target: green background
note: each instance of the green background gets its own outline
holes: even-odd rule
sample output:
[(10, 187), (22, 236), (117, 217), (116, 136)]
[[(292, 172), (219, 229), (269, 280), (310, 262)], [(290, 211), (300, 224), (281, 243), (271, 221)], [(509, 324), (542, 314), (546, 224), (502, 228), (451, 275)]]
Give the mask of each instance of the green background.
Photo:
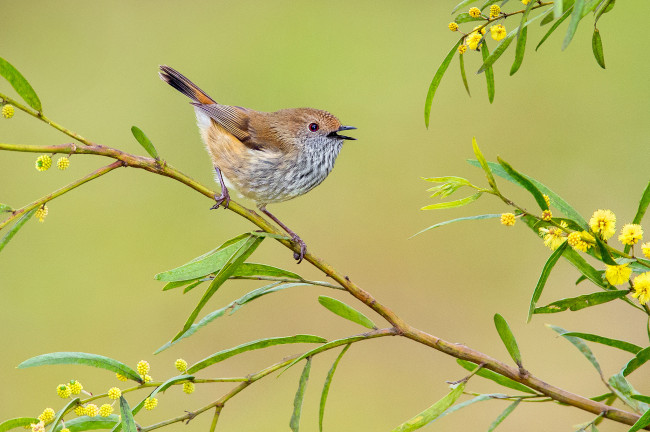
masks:
[[(308, 195), (269, 208), (303, 237), (310, 248), (412, 324), (449, 341), (462, 343), (505, 361), (509, 358), (491, 322), (498, 311), (510, 322), (530, 372), (569, 391), (589, 396), (606, 392), (595, 371), (570, 344), (543, 326), (547, 323), (648, 345), (643, 315), (618, 302), (575, 313), (537, 316), (524, 325), (529, 299), (549, 250), (521, 223), (510, 230), (491, 220), (449, 226), (411, 239), (412, 234), (434, 223), (460, 216), (508, 211), (497, 199), (486, 197), (466, 208), (423, 212), (418, 208), (431, 203), (421, 176), (461, 175), (483, 185), (482, 172), (466, 164), (474, 135), (489, 160), (499, 155), (518, 169), (543, 181), (587, 217), (597, 208), (612, 208), (621, 224), (631, 221), (649, 174), (648, 67), (643, 34), (650, 8), (648, 1), (621, 2), (599, 22), (608, 70), (598, 67), (591, 52), (591, 17), (586, 18), (566, 52), (560, 50), (565, 24), (536, 54), (532, 49), (544, 32), (534, 23), (524, 64), (515, 77), (508, 77), (512, 51), (496, 65), (496, 100), (488, 104), (478, 53), (466, 55), (472, 98), (464, 93), (455, 58), (435, 97), (429, 131), (423, 126), (423, 103), (432, 74), (457, 38), (446, 29), (454, 2), (327, 1), (85, 2), (1, 2), (0, 53), (32, 82), (49, 117), (95, 142), (143, 155), (129, 130), (133, 124), (145, 131), (165, 160), (202, 183), (212, 185), (212, 170), (197, 133), (193, 112), (186, 99), (156, 77), (159, 63), (178, 68), (219, 102), (265, 110), (309, 106), (328, 110), (357, 129), (355, 142), (346, 142), (330, 179)], [(0, 358), (0, 418), (37, 415), (47, 406), (63, 407), (54, 390), (59, 383), (78, 378), (90, 392), (99, 393), (118, 383), (111, 373), (84, 367), (47, 367), (17, 371), (14, 366), (31, 356), (54, 351), (79, 351), (103, 354), (133, 365), (142, 358), (150, 361), (154, 380), (173, 376), (173, 361), (180, 356), (192, 363), (217, 351), (259, 338), (306, 333), (333, 339), (364, 331), (321, 307), (316, 300), (321, 293), (355, 304), (348, 295), (314, 287), (290, 290), (260, 299), (156, 357), (150, 354), (179, 330), (201, 293), (162, 292), (152, 275), (183, 263), (251, 227), (246, 221), (222, 210), (209, 212), (211, 201), (173, 181), (131, 169), (119, 169), (51, 203), (45, 224), (29, 223), (3, 251), (0, 260), (0, 323), (3, 354)], [(446, 380), (457, 380), (466, 374), (450, 357), (406, 340), (387, 338), (356, 344), (344, 357), (331, 388), (325, 423), (327, 431), (387, 431), (424, 409), (447, 392)], [(223, 411), (219, 431), (287, 430), (300, 367), (277, 378), (269, 377), (236, 397)], [(19, 207), (110, 162), (98, 157), (73, 156), (69, 170), (35, 171), (36, 154), (0, 153), (0, 202)], [(553, 404), (522, 404), (499, 430), (560, 431), (593, 418), (591, 414)], [(136, 417), (144, 426), (208, 404), (231, 387), (227, 384), (201, 385), (190, 398), (174, 387), (161, 397), (158, 409)], [(0, 120), (0, 143), (61, 144), (71, 139), (18, 111), (12, 121)], [(206, 370), (205, 377), (245, 375), (301, 349), (285, 346), (242, 355)], [(427, 427), (431, 430), (485, 430), (507, 403), (495, 401), (476, 405)], [(303, 412), (303, 431), (316, 431), (319, 391), (336, 352), (315, 357)], [(575, 287), (576, 271), (560, 261), (539, 304), (598, 290), (586, 283)], [(297, 266), (286, 248), (267, 240), (252, 259), (297, 271), (306, 278), (323, 279), (307, 262)], [(225, 285), (204, 311), (213, 311), (260, 284), (236, 281)], [(617, 372), (630, 356), (607, 347), (593, 346), (607, 375)], [(650, 393), (647, 367), (630, 376), (638, 391)], [(532, 198), (508, 184), (502, 188), (521, 204), (534, 208)], [(212, 416), (201, 415), (182, 430), (206, 431)], [(503, 391), (476, 378), (467, 387), (473, 391)], [(601, 430), (622, 431), (627, 428), (608, 421)], [(517, 17), (505, 21), (507, 29), (516, 27)], [(5, 81), (0, 90), (15, 95)], [(513, 0), (505, 10), (520, 9)]]

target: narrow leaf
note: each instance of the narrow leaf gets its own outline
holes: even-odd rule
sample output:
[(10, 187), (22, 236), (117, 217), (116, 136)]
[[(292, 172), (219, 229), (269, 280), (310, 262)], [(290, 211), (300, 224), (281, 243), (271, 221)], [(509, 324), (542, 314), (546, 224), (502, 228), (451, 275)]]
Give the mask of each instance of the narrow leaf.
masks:
[(647, 403), (650, 403), (650, 396), (640, 395), (632, 395), (631, 397), (636, 400)]
[(571, 298), (567, 298), (559, 300), (543, 307), (536, 308), (533, 313), (536, 314), (555, 313), (564, 311), (568, 309), (572, 311), (580, 310), (589, 307), (609, 302), (613, 300), (625, 297), (629, 292), (626, 290), (618, 290), (614, 291), (598, 292)]
[(562, 50), (566, 49), (566, 48), (570, 43), (576, 31), (578, 24), (582, 17), (582, 12), (584, 5), (584, 0), (576, 0), (574, 4), (573, 11), (571, 15), (571, 19), (562, 45)]
[(599, 65), (605, 70), (605, 63), (601, 37), (598, 29), (595, 27), (592, 39), (592, 49), (596, 60)]
[(57, 412), (55, 417), (51, 424), (49, 431), (53, 432), (65, 414), (71, 410), (79, 404), (80, 398), (77, 397), (73, 399), (66, 404), (64, 408)]
[(31, 107), (40, 113), (42, 110), (41, 102), (30, 84), (18, 70), (7, 61), (0, 57), (0, 76), (3, 76), (12, 86), (24, 101)]
[(302, 280), (302, 277), (293, 272), (272, 266), (263, 264), (253, 263), (242, 263), (235, 271), (231, 277), (239, 277), (243, 276), (247, 277), (256, 276), (263, 276), (285, 278), (300, 280)]
[(158, 161), (159, 156), (153, 144), (150, 140), (144, 133), (142, 130), (135, 126), (132, 126), (131, 131), (133, 135), (136, 139), (147, 152), (151, 156)]
[(530, 303), (526, 322), (529, 323), (535, 310), (535, 307), (543, 291), (544, 287), (553, 268), (566, 249), (567, 249), (568, 243), (564, 241), (551, 255), (545, 264), (534, 291)]
[(506, 408), (494, 421), (490, 426), (488, 429), (488, 432), (491, 432), (495, 430), (517, 407), (521, 401), (521, 399), (518, 399), (515, 401)]
[(319, 411), (319, 431), (322, 432), (323, 430), (323, 424), (325, 408), (328, 395), (332, 380), (335, 372), (340, 361), (351, 345), (347, 344), (343, 349), (337, 357), (330, 369), (326, 377), (323, 389), (321, 395)]
[(309, 377), (311, 365), (311, 356), (307, 360), (299, 381), (299, 385), (296, 394), (294, 398), (294, 407), (292, 415), (290, 422), (290, 427), (293, 432), (299, 432), (300, 420), (305, 391)]
[(294, 360), (281, 371), (279, 375), (283, 374), (287, 370), (305, 358), (310, 357), (319, 353), (338, 346), (346, 345), (354, 343), (359, 341), (368, 339), (368, 336), (364, 335), (358, 335), (349, 337), (328, 342), (322, 345), (307, 352), (302, 354)]
[(451, 392), (431, 406), (406, 422), (392, 430), (392, 432), (409, 432), (419, 429), (434, 420), (446, 410), (454, 404), (462, 394), (466, 384), (463, 382), (455, 387)]
[[(634, 224), (640, 224), (645, 214), (650, 203), (650, 181), (644, 191), (634, 218), (632, 222)], [(626, 244), (624, 251), (627, 254), (632, 246)]]
[(132, 369), (126, 365), (116, 360), (99, 355), (80, 352), (55, 352), (41, 355), (28, 359), (17, 366), (17, 368), (26, 368), (46, 365), (67, 364), (79, 364), (107, 370), (118, 373), (137, 382), (142, 383), (141, 377)]
[(621, 400), (637, 412), (643, 412), (650, 411), (650, 406), (643, 401), (634, 397), (640, 395), (621, 373), (619, 373), (610, 377), (608, 381), (612, 389)]
[(563, 0), (556, 0), (554, 1), (553, 10), (553, 19), (557, 19), (562, 15), (563, 11)]
[(8, 205), (1, 203), (0, 204), (0, 212), (8, 212), (13, 211), (12, 207)]
[(532, 8), (535, 3), (536, 2), (530, 1), (527, 5), (522, 15), (518, 29), (517, 38), (517, 43), (515, 51), (515, 58), (510, 71), (511, 76), (518, 71), (523, 61), (527, 36), (527, 29), (526, 22)]
[(328, 340), (317, 336), (309, 335), (294, 335), (296, 336), (278, 337), (262, 339), (250, 342), (228, 349), (216, 353), (198, 362), (187, 369), (187, 374), (193, 374), (209, 366), (227, 359), (241, 353), (253, 350), (265, 348), (272, 346), (284, 344), (303, 343), (324, 343)]
[(623, 376), (627, 376), (631, 373), (637, 369), (649, 360), (650, 360), (650, 346), (638, 352), (634, 358), (630, 360), (622, 370)]
[(458, 14), (454, 20), (457, 24), (460, 24), (469, 22), (480, 21), (484, 21), (485, 19), (481, 17), (473, 17), (468, 14), (470, 13), (464, 12), (466, 13), (462, 13)]
[(492, 53), (488, 57), (483, 60), (482, 66), (478, 69), (477, 74), (484, 72), (494, 64), (498, 59), (506, 50), (517, 34), (518, 29), (514, 29), (514, 30), (507, 34), (505, 38), (501, 40)]
[(429, 230), (436, 228), (456, 222), (468, 220), (476, 220), (496, 218), (500, 218), (502, 214), (484, 214), (486, 215), (481, 215), (465, 217), (458, 218), (454, 219), (435, 224), (417, 233), (409, 238), (412, 238)]
[(592, 266), (579, 254), (571, 248), (567, 248), (562, 256), (566, 259), (580, 271), (580, 273), (596, 285), (604, 289), (611, 289), (607, 282), (603, 280), (601, 273)]
[(487, 400), (508, 398), (508, 395), (497, 393), (492, 394), (482, 394), (471, 399), (458, 404), (454, 405), (448, 409), (438, 416), (436, 420), (441, 418), (463, 408), (475, 403)]
[(451, 13), (452, 15), (458, 10), (464, 8), (468, 5), (479, 0), (464, 0), (462, 1), (454, 7)]
[(565, 11), (559, 19), (557, 19), (547, 32), (542, 38), (538, 44), (535, 49), (537, 51), (539, 48), (550, 36), (571, 14), (573, 7), (570, 7)]
[(586, 344), (576, 337), (566, 336), (565, 333), (569, 333), (564, 329), (550, 324), (546, 324), (547, 327), (553, 330), (562, 336), (576, 347), (594, 367), (597, 370), (601, 377), (603, 376), (600, 366), (593, 353)]
[(0, 432), (4, 432), (12, 429), (21, 427), (25, 426), (29, 427), (31, 425), (39, 422), (39, 418), (27, 417), (16, 418), (7, 420), (1, 423), (0, 424)]
[(122, 419), (121, 424), (124, 432), (137, 432), (137, 428), (130, 408), (124, 396), (120, 396), (120, 410)]
[(606, 0), (601, 3), (601, 5), (599, 9), (596, 13), (594, 25), (596, 25), (598, 21), (603, 14), (607, 13), (612, 10), (615, 4), (615, 0)]
[[(495, 94), (495, 87), (494, 74), (493, 70), (491, 66), (490, 66), (485, 69), (485, 75), (487, 88), (488, 98), (490, 103), (493, 103), (494, 98)], [(481, 52), (484, 63), (484, 65), (489, 57), (489, 51), (486, 43), (481, 44)]]
[(452, 48), (447, 55), (439, 67), (434, 76), (430, 85), (426, 98), (424, 112), (425, 126), (428, 128), (430, 120), (430, 115), (433, 99), (436, 91), (442, 79), (442, 78), (455, 54), (459, 45), (461, 44), (462, 40), (459, 40)]
[(472, 137), (472, 143), (473, 151), (478, 161), (486, 176), (488, 182), (491, 187), (495, 190), (497, 190), (496, 182), (491, 169), (483, 154), (478, 145), (475, 137)]
[(577, 332), (568, 332), (564, 334), (567, 336), (576, 337), (585, 340), (602, 344), (613, 347), (635, 354), (642, 350), (641, 347), (632, 343), (620, 340), (608, 338), (601, 336), (593, 334)]
[(532, 194), (537, 203), (542, 210), (548, 210), (548, 205), (547, 205), (542, 193), (540, 191), (529, 179), (521, 174), (517, 171), (512, 168), (510, 164), (498, 157), (497, 159), (499, 163), (508, 174), (522, 187)]
[[(119, 419), (118, 415), (113, 414), (106, 417), (92, 417), (84, 416), (71, 419), (65, 421), (65, 427), (69, 429), (72, 432), (77, 432), (91, 430), (111, 429), (115, 424), (119, 424)], [(60, 432), (64, 426), (61, 423), (55, 428), (54, 432)]]
[(639, 430), (644, 429), (645, 427), (650, 425), (650, 410), (649, 410), (642, 415), (628, 431), (629, 432), (635, 432)]
[(499, 335), (507, 350), (514, 362), (521, 368), (523, 367), (521, 356), (516, 340), (508, 324), (504, 318), (499, 314), (494, 314), (494, 322)]
[(0, 241), (0, 252), (7, 244), (15, 235), (29, 219), (33, 216), (37, 209), (33, 209), (27, 213), (22, 216), (12, 227), (5, 235)]
[(471, 97), (470, 89), (469, 88), (467, 79), (466, 74), (464, 62), (464, 54), (459, 54), (459, 60), (460, 72), (463, 83), (466, 90), (467, 94)]
[(421, 208), (421, 210), (429, 210), (436, 209), (453, 208), (463, 206), (475, 201), (482, 195), (482, 192), (478, 192), (470, 196), (457, 200), (440, 203), (434, 204), (429, 205)]
[(336, 299), (325, 296), (319, 296), (318, 300), (321, 305), (335, 314), (370, 329), (377, 329), (376, 325), (362, 313), (348, 305)]
[(190, 381), (194, 379), (194, 376), (185, 374), (177, 376), (168, 379), (164, 383), (157, 387), (150, 393), (149, 397), (152, 398), (159, 392), (163, 392), (167, 389), (173, 385), (178, 382), (186, 381)]
[[(488, 379), (504, 387), (523, 392), (532, 394), (536, 394), (536, 392), (525, 385), (497, 373), (484, 368), (481, 368), (475, 375)], [(475, 370), (477, 365), (471, 362), (465, 360), (457, 359), (457, 363), (462, 367), (471, 372)]]

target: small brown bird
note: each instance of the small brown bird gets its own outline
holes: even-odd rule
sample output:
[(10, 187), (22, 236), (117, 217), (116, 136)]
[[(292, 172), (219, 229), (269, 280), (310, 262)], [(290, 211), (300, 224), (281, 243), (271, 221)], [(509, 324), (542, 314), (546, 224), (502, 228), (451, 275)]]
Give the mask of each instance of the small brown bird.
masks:
[(328, 176), (341, 149), (343, 141), (356, 139), (338, 133), (357, 128), (350, 126), (343, 126), (337, 118), (326, 111), (310, 108), (285, 109), (274, 112), (262, 112), (240, 107), (219, 104), (188, 79), (173, 68), (163, 65), (159, 74), (164, 81), (192, 100), (202, 138), (211, 157), (222, 192), (215, 198), (216, 204), (211, 208), (215, 209), (222, 205), (227, 208), (230, 200), (228, 188), (232, 187), (245, 197), (255, 201), (259, 209), (282, 227), (300, 247), (300, 253), (294, 253), (294, 258), (301, 262), (306, 251), (306, 243), (265, 208), (267, 204), (285, 201), (306, 193), (318, 185)]

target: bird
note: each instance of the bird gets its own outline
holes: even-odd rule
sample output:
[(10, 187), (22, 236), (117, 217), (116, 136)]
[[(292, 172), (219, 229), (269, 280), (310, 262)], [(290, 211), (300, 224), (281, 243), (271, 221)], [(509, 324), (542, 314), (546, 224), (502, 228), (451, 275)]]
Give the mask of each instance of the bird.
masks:
[(218, 103), (182, 74), (169, 66), (160, 65), (159, 77), (178, 91), (191, 99), (190, 103), (194, 108), (201, 137), (213, 163), (215, 176), (221, 187), (221, 193), (214, 197), (216, 204), (211, 208), (228, 207), (230, 200), (229, 188), (235, 189), (240, 195), (254, 201), (259, 209), (287, 232), (299, 251), (294, 252), (294, 257), (299, 264), (304, 258), (307, 248), (306, 243), (293, 231), (267, 210), (266, 205), (286, 201), (305, 194), (323, 182), (332, 170), (344, 141), (357, 139), (340, 133), (357, 127), (342, 125), (338, 118), (326, 111), (312, 108), (299, 108), (283, 109), (273, 112), (264, 112), (238, 106), (231, 106)]

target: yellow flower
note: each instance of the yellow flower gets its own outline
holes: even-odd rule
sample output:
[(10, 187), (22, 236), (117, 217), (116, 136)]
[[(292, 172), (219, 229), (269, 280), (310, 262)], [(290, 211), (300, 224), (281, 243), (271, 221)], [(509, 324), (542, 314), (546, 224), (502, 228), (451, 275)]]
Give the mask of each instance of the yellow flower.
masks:
[[(555, 227), (549, 227), (547, 228), (540, 228), (539, 231), (540, 235), (542, 235), (544, 239), (544, 244), (552, 250), (556, 250), (566, 239), (566, 235), (562, 229)], [(561, 221), (560, 224), (561, 228), (565, 228), (568, 226), (565, 221)]]
[(8, 119), (13, 117), (14, 113), (14, 109), (13, 105), (7, 104), (2, 107), (2, 114), (4, 118)]
[[(550, 207), (550, 199), (548, 195), (544, 194), (543, 193), (543, 197), (546, 203), (547, 207)], [(505, 31), (505, 28), (504, 29)]]
[(46, 408), (41, 415), (38, 416), (38, 419), (44, 423), (48, 423), (52, 421), (55, 417), (55, 411), (51, 408)]
[(480, 33), (483, 35), (487, 32), (486, 31), (485, 27), (481, 26), (475, 26), (473, 30), (474, 32), (480, 29)]
[(532, 0), (521, 0), (521, 1), (524, 5), (528, 5), (528, 3)]
[(81, 405), (79, 405), (74, 409), (74, 413), (78, 416), (82, 416), (85, 415), (85, 407)]
[(108, 397), (111, 399), (115, 400), (120, 398), (121, 394), (121, 390), (117, 387), (113, 387), (108, 390)]
[(499, 41), (505, 38), (507, 34), (505, 27), (501, 24), (496, 24), (498, 25), (491, 26), (490, 30), (491, 36), (494, 40)]
[(47, 206), (48, 205), (43, 204), (40, 208), (37, 209), (34, 215), (39, 221), (40, 222), (44, 222), (45, 217), (48, 215), (49, 210)]
[(624, 283), (628, 281), (633, 270), (626, 264), (621, 265), (617, 265), (613, 266), (607, 265), (606, 266), (605, 276), (608, 282), (613, 285), (619, 285)]
[(511, 213), (503, 213), (501, 216), (501, 224), (507, 226), (512, 226), (515, 224), (516, 220), (515, 215)]
[(573, 232), (568, 235), (567, 240), (568, 244), (572, 247), (574, 247), (578, 245), (582, 240), (580, 233), (577, 232)]
[(471, 7), (468, 12), (471, 17), (476, 18), (480, 17), (481, 13), (480, 9), (476, 7)]
[(142, 360), (138, 362), (137, 366), (137, 370), (140, 375), (145, 375), (149, 372), (150, 368), (150, 367), (149, 363), (145, 360)]
[(646, 304), (650, 299), (650, 272), (646, 272), (636, 276), (633, 280), (633, 285), (635, 292), (631, 295), (638, 299), (641, 304)]
[(449, 30), (453, 32), (458, 31), (459, 26), (458, 25), (458, 24), (454, 22), (450, 22), (448, 25)]
[(57, 168), (60, 170), (64, 170), (68, 168), (70, 164), (69, 158), (65, 157), (60, 157), (57, 161)]
[(99, 415), (102, 417), (107, 417), (111, 415), (113, 411), (113, 407), (109, 404), (103, 404), (99, 409)]
[(188, 364), (187, 363), (184, 359), (180, 358), (175, 361), (175, 366), (177, 370), (181, 372), (185, 372), (187, 368)]
[(600, 234), (600, 237), (604, 239), (608, 239), (614, 235), (616, 230), (616, 217), (614, 213), (610, 210), (604, 210), (600, 209), (594, 212), (589, 222), (589, 225), (592, 231), (596, 234)]
[(645, 257), (650, 259), (650, 242), (647, 242), (641, 245), (642, 251)]
[(476, 32), (472, 32), (466, 39), (466, 45), (470, 48), (468, 49), (477, 50), (480, 42), (482, 38), (481, 34), (480, 34)]
[(157, 398), (151, 398), (147, 397), (144, 403), (144, 405), (145, 409), (149, 410), (153, 410), (157, 406), (158, 402)]
[(42, 172), (47, 170), (51, 167), (52, 163), (52, 158), (48, 155), (42, 155), (37, 158), (37, 159), (35, 163), (35, 166), (37, 170)]
[(45, 426), (43, 421), (42, 420), (37, 423), (33, 424), (30, 425), (32, 430), (32, 432), (44, 432), (45, 430)]
[(82, 384), (78, 381), (74, 380), (71, 380), (69, 384), (72, 394), (76, 394), (74, 395), (80, 394), (83, 389), (83, 388)]
[(195, 388), (195, 384), (192, 382), (187, 382), (183, 384), (183, 392), (187, 393), (185, 394), (190, 394), (194, 392)]
[(462, 44), (458, 46), (458, 51), (460, 54), (464, 54), (467, 50), (467, 46)]
[(99, 412), (99, 408), (94, 404), (89, 404), (85, 406), (85, 410), (84, 411), (85, 415), (90, 416), (88, 417), (93, 417), (97, 416)]
[(489, 15), (490, 19), (495, 18), (499, 16), (501, 11), (500, 10), (500, 6), (495, 4), (495, 5), (490, 6), (490, 13)]
[(71, 388), (67, 385), (63, 384), (60, 384), (57, 388), (56, 390), (59, 397), (64, 398), (64, 399), (69, 397), (73, 393), (72, 392)]
[(626, 245), (634, 245), (642, 239), (643, 234), (643, 230), (641, 226), (637, 224), (625, 224), (621, 230), (621, 233), (618, 238), (620, 242)]
[[(580, 251), (585, 252), (591, 247), (591, 244), (582, 239), (586, 236), (590, 238), (589, 234), (584, 231), (581, 233), (577, 232), (573, 232), (568, 235), (567, 240), (568, 244), (575, 249)], [(593, 238), (590, 239), (593, 240)]]
[(152, 381), (152, 377), (149, 375), (140, 375), (140, 376), (145, 383), (151, 382)]
[(542, 213), (542, 219), (545, 221), (550, 221), (552, 218), (552, 212), (549, 210), (544, 210)]
[(128, 380), (127, 377), (119, 373), (116, 373), (116, 376), (118, 380), (122, 381), (126, 381)]

